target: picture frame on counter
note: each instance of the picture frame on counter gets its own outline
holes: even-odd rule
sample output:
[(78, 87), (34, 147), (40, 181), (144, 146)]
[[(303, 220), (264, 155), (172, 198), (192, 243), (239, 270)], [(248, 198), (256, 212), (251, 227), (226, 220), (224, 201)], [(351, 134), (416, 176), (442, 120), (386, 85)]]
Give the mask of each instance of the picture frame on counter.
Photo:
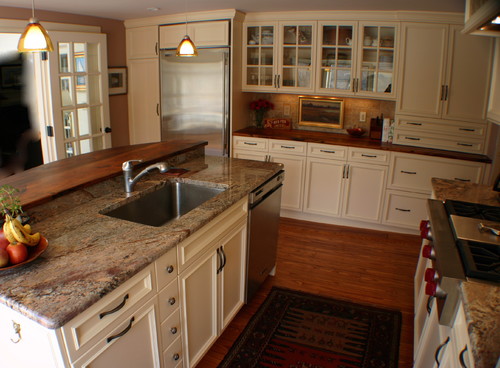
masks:
[(127, 93), (127, 67), (113, 67), (108, 69), (108, 75), (109, 95), (118, 95)]
[(326, 128), (343, 129), (344, 113), (344, 100), (336, 98), (312, 97), (300, 96), (299, 99), (299, 125), (308, 126), (313, 126)]

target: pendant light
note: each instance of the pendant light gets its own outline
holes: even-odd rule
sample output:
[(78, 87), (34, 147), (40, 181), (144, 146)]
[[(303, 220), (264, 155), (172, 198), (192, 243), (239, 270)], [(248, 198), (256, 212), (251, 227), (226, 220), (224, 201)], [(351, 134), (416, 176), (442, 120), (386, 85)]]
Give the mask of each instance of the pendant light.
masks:
[(53, 45), (51, 40), (47, 32), (34, 15), (34, 0), (32, 0), (32, 16), (29, 20), (29, 22), (21, 36), (18, 45), (18, 51), (22, 52), (53, 51)]
[(185, 35), (178, 46), (176, 50), (176, 56), (181, 57), (191, 57), (198, 56), (198, 52), (196, 47), (193, 42), (190, 38), (188, 34), (187, 10), (187, 0), (185, 0), (185, 4), (186, 24), (185, 22), (186, 28), (186, 33)]

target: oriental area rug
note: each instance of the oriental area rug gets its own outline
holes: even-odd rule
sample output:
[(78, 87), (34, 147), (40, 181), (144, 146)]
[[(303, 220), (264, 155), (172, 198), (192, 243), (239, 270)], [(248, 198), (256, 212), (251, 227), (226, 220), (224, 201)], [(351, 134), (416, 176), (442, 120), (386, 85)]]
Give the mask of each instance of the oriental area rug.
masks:
[(218, 368), (254, 367), (325, 368), (396, 368), (398, 364), (399, 343), (401, 324), (401, 312), (388, 310), (341, 301), (291, 290), (274, 287), (262, 305), (233, 345)]

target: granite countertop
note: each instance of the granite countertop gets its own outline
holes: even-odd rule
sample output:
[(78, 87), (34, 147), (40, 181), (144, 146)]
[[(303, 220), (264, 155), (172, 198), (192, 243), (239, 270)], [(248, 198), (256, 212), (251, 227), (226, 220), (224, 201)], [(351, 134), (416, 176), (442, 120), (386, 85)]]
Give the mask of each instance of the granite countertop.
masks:
[[(476, 367), (494, 367), (500, 357), (500, 285), (485, 282), (466, 281), (461, 283), (460, 289), (464, 303), (464, 309), (468, 326), (470, 341)], [(433, 178), (432, 183), (434, 197), (439, 200), (449, 199), (495, 206), (500, 206), (499, 193), (492, 190), (492, 187), (479, 184), (466, 183), (458, 181)]]
[(419, 147), (393, 144), (371, 139), (366, 137), (354, 137), (346, 134), (290, 129), (277, 129), (249, 127), (233, 132), (233, 136), (244, 136), (261, 138), (276, 139), (299, 141), (357, 147), (371, 149), (385, 150), (406, 153), (418, 154), (478, 162), (491, 163), (491, 159), (484, 155), (466, 153)]
[[(49, 247), (39, 258), (23, 267), (0, 271), (0, 302), (50, 329), (54, 329), (62, 326), (141, 270), (150, 264), (243, 197), (282, 168), (281, 164), (218, 157), (202, 156), (183, 162), (180, 166), (190, 171), (179, 177), (170, 177), (166, 174), (155, 173), (147, 175), (139, 181), (132, 196), (127, 197), (124, 191), (123, 179), (120, 175), (55, 196), (52, 200), (32, 207), (28, 210), (34, 231), (39, 231), (48, 239)], [(207, 185), (227, 188), (225, 191), (178, 219), (158, 228), (124, 221), (100, 214), (103, 210), (115, 207), (161, 185), (167, 179), (203, 183)]]

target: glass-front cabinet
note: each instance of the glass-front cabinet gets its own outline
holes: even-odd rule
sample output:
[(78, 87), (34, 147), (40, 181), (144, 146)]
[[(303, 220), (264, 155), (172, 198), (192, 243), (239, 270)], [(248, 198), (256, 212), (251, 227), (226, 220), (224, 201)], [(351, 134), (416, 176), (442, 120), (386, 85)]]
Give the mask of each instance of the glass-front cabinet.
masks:
[(246, 25), (244, 34), (243, 75), (243, 84), (245, 89), (255, 91), (275, 91), (312, 92), (314, 88), (314, 64), (315, 54), (314, 50), (315, 42), (315, 22), (311, 23), (291, 22), (293, 23), (281, 23), (267, 24), (252, 23)]
[(318, 29), (318, 45), (319, 72), (316, 85), (316, 93), (332, 93), (391, 98), (395, 97), (394, 88), (396, 25), (375, 25), (359, 23), (341, 23), (319, 22)]

